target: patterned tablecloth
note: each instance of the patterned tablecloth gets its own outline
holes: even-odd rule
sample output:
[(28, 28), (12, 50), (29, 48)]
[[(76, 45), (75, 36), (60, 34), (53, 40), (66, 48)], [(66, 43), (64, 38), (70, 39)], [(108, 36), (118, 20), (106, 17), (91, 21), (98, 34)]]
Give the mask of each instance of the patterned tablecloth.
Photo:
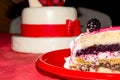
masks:
[(41, 55), (39, 54), (33, 54), (31, 53), (29, 54), (16, 52), (11, 49), (11, 36), (13, 35), (7, 34), (0, 34), (0, 80), (59, 80), (61, 79), (51, 77), (47, 75), (45, 75), (37, 70), (35, 66), (35, 60)]

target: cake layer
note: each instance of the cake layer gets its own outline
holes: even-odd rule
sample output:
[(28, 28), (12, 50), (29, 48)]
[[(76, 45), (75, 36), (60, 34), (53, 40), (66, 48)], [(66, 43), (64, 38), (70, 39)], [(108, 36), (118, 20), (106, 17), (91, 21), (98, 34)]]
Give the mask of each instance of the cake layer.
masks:
[(120, 43), (120, 30), (116, 30), (118, 31), (115, 30), (113, 31), (109, 31), (97, 33), (93, 35), (94, 34), (90, 34), (80, 35), (78, 40), (75, 42), (77, 42), (76, 47), (74, 50), (74, 51), (87, 48), (88, 47), (96, 45), (105, 45), (116, 44)]
[(81, 58), (76, 57), (74, 60), (75, 61), (70, 63), (70, 68), (76, 70), (85, 71), (98, 72), (106, 72), (102, 70), (98, 70), (102, 68), (109, 70), (111, 71), (109, 72), (113, 72), (116, 71), (120, 72), (120, 58), (109, 58), (99, 59), (99, 60), (95, 62), (96, 61), (91, 61), (85, 60)]
[(47, 37), (48, 38), (40, 37), (41, 38), (37, 37), (38, 38), (34, 37), (24, 37), (15, 35), (13, 36), (12, 37), (12, 46), (11, 46), (13, 50), (17, 52), (32, 53), (40, 54), (41, 53), (46, 53), (47, 52), (56, 50), (69, 48), (69, 43), (76, 38), (74, 37), (53, 37), (55, 38)]
[(25, 8), (22, 13), (22, 24), (65, 24), (67, 19), (73, 20), (77, 19), (77, 12), (75, 8), (71, 7), (34, 7), (36, 8), (32, 7), (30, 8)]

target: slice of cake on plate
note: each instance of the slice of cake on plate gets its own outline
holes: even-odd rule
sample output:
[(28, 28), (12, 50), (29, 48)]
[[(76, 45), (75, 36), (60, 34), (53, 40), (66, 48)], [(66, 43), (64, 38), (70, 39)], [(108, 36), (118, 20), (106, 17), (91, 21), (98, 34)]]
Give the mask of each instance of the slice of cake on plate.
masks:
[(101, 28), (100, 30), (100, 22), (98, 20), (94, 19), (93, 19), (89, 21), (87, 25), (88, 25), (87, 28), (88, 28), (86, 33), (83, 33), (78, 36), (71, 44), (71, 54), (69, 64), (69, 68), (75, 70), (85, 71), (96, 72), (115, 73), (120, 72), (120, 26), (112, 27), (112, 26), (105, 28)]

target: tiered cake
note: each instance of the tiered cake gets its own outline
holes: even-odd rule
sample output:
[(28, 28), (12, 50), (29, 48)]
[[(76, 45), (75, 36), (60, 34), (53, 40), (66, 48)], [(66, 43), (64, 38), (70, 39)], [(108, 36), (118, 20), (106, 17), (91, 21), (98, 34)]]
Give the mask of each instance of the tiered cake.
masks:
[(77, 20), (77, 13), (75, 8), (71, 7), (55, 6), (57, 7), (50, 6), (52, 7), (48, 6), (50, 7), (33, 7), (25, 8), (22, 13), (22, 18), (21, 31), (21, 35), (17, 36), (18, 35), (14, 35), (12, 38), (12, 48), (14, 51), (28, 53), (43, 53), (55, 50), (69, 48), (69, 44), (74, 38), (80, 34), (80, 27), (79, 20)]

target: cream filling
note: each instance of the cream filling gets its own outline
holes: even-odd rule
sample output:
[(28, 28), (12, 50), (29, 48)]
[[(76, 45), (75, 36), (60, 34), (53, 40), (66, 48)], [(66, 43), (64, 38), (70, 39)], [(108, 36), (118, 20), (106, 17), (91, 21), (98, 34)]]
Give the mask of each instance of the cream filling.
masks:
[[(79, 56), (80, 58), (86, 61), (91, 61), (89, 62), (93, 61), (97, 63), (95, 64), (99, 64), (98, 61), (98, 59), (105, 59), (116, 58), (120, 58), (120, 52), (116, 52), (118, 51), (114, 52), (103, 52), (105, 53), (101, 52), (97, 54), (99, 55), (90, 54), (86, 55), (83, 55)], [(64, 68), (69, 69), (70, 69), (69, 65), (70, 67), (70, 63), (76, 64), (79, 62), (76, 62), (75, 58), (77, 57), (72, 57), (71, 56), (63, 58), (65, 59)], [(69, 59), (72, 58), (72, 60)]]

